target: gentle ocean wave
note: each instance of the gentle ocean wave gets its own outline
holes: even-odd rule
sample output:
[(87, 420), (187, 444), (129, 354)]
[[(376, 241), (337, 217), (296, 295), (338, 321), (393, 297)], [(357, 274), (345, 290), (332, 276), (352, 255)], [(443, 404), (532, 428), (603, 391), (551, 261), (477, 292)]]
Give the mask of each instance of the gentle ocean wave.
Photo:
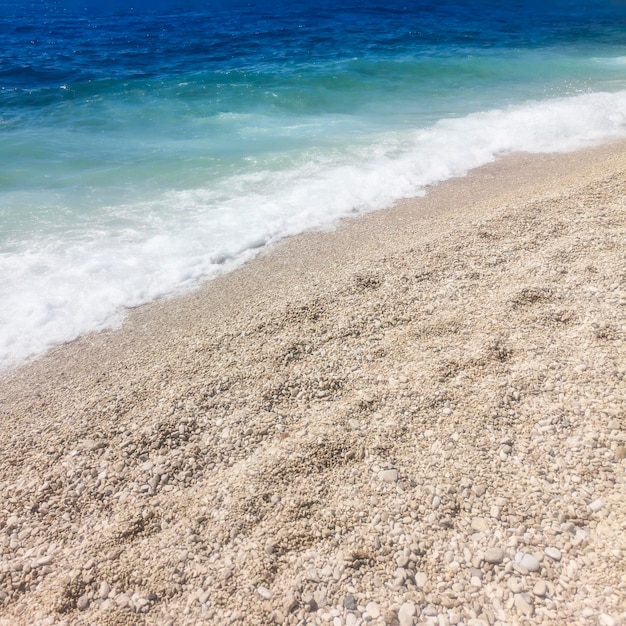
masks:
[(263, 247), (291, 234), (331, 225), (343, 216), (384, 207), (400, 198), (422, 193), (426, 186), (464, 173), (510, 151), (570, 150), (626, 135), (626, 79), (623, 74), (624, 15), (616, 8), (580, 3), (578, 13), (555, 6), (542, 14), (521, 3), (469, 11), (466, 5), (451, 2), (407, 10), (402, 7), (291, 5), (278, 14), (268, 4), (221, 11), (72, 16), (53, 13), (35, 24), (26, 14), (5, 21), (8, 44), (0, 55), (0, 367), (12, 365), (87, 332), (119, 324), (125, 308), (188, 289), (253, 257)]

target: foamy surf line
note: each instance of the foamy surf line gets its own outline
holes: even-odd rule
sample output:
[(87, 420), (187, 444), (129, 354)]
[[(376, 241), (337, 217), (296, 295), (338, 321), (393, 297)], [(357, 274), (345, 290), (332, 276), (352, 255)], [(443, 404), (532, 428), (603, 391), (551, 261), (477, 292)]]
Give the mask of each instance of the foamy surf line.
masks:
[[(118, 212), (122, 227), (104, 232), (88, 226), (65, 237), (43, 236), (33, 241), (17, 241), (0, 254), (0, 367), (9, 368), (44, 353), (52, 345), (64, 343), (90, 332), (120, 326), (126, 310), (165, 296), (180, 294), (253, 258), (259, 251), (287, 236), (331, 226), (345, 216), (388, 207), (399, 199), (422, 194), (427, 186), (464, 174), (507, 153), (522, 151), (533, 153), (571, 151), (626, 136), (626, 92), (598, 93), (557, 99), (441, 120), (429, 128), (416, 129), (411, 133), (385, 133), (338, 153), (306, 154), (291, 169), (269, 170), (225, 178), (209, 188), (172, 192), (138, 205), (106, 207), (112, 213)], [(170, 219), (155, 218), (150, 208), (156, 204), (175, 207)]]

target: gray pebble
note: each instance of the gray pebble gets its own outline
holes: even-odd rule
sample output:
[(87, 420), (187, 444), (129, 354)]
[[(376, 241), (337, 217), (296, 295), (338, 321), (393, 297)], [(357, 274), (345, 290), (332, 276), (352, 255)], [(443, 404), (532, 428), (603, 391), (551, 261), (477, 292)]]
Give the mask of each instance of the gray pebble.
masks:
[(355, 599), (352, 594), (347, 594), (345, 597), (343, 605), (345, 609), (350, 610), (348, 611), (353, 611), (357, 610), (357, 604)]

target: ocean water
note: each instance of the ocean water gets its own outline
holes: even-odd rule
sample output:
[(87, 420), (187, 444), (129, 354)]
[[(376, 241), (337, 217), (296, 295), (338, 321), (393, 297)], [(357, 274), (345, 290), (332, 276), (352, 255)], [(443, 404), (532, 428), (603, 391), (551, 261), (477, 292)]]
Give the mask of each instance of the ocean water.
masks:
[(0, 0), (0, 368), (15, 365), (90, 331), (119, 325), (127, 308), (184, 291), (237, 266), (286, 235), (334, 225), (340, 217), (385, 207), (401, 197), (422, 194), (427, 186), (463, 173), (512, 151), (568, 151), (626, 135), (626, 4), (618, 2), (580, 1), (374, 2), (176, 2), (134, 6)]

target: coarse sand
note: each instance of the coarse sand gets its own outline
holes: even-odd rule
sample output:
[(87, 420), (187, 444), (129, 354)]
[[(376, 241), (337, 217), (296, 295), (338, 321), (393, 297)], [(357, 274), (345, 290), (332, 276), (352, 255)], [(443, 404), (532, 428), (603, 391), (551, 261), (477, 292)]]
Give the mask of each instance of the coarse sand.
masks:
[(484, 626), (498, 624), (626, 625), (626, 143), (616, 143), (568, 154), (511, 155), (388, 209), (342, 222), (335, 230), (292, 237), (231, 274), (212, 281), (193, 293), (133, 309), (121, 329), (85, 336), (3, 376), (0, 384), (0, 625), (77, 624), (276, 624)]

